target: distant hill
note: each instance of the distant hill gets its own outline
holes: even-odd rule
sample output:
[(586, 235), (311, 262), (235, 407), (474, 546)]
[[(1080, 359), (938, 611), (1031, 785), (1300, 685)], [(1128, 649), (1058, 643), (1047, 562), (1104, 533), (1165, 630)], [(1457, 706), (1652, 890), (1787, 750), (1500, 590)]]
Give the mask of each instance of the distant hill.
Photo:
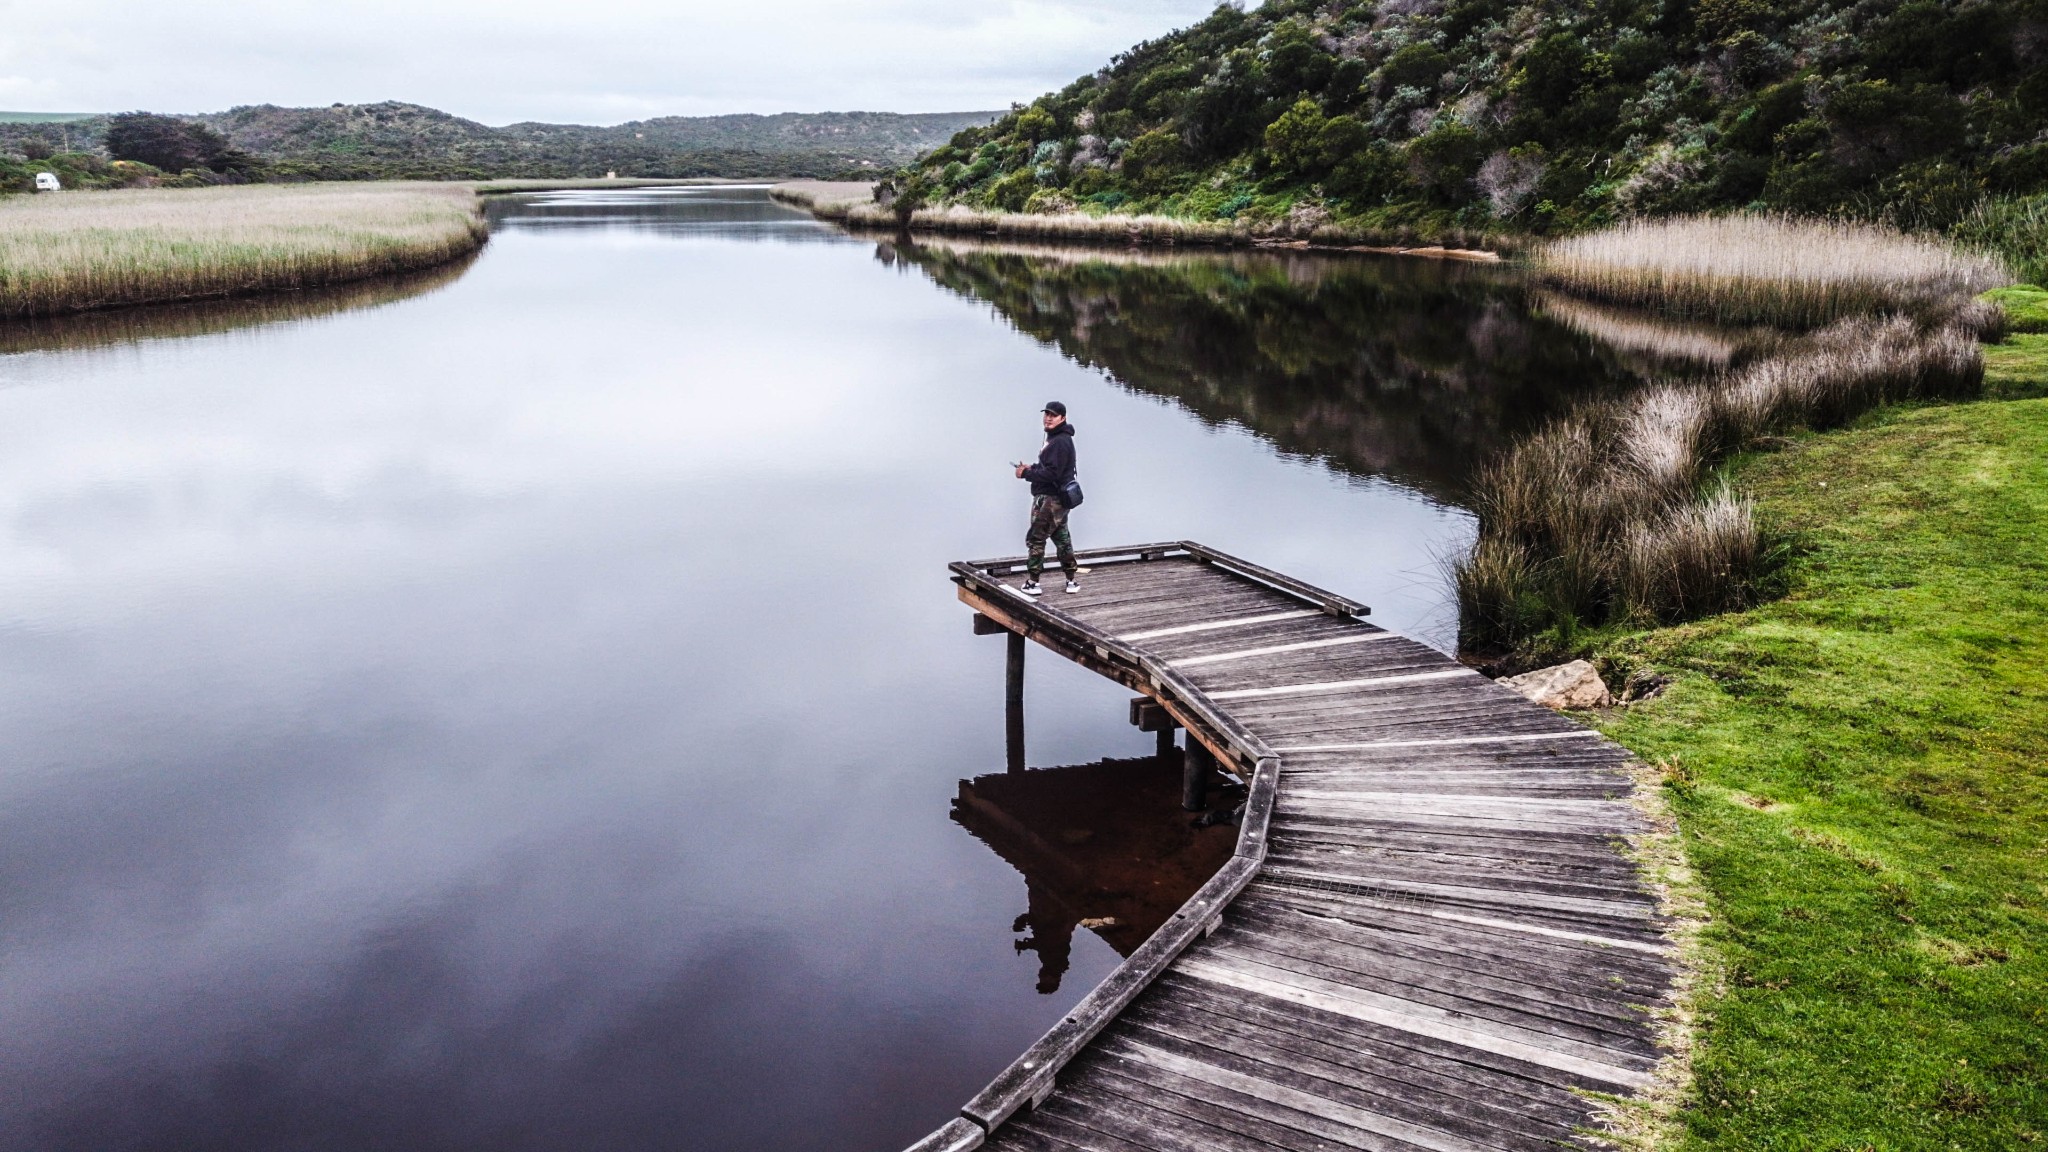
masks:
[(1890, 217), (1911, 225), (1944, 226), (1985, 197), (2048, 191), (2048, 0), (1625, 0), (1564, 4), (1543, 0), (1270, 0), (1256, 7), (1225, 3), (1198, 24), (1133, 47), (1100, 69), (984, 128), (971, 128), (899, 175), (900, 207), (957, 202), (1011, 210), (1059, 210), (1073, 204), (1158, 211), (1200, 219), (1286, 216), (1405, 230), (1571, 231), (1634, 215), (1746, 207)]
[[(259, 104), (182, 118), (208, 125), (261, 162), (269, 177), (336, 179), (395, 178), (556, 178), (616, 174), (631, 177), (706, 177), (821, 176), (900, 165), (967, 127), (992, 122), (997, 112), (906, 114), (861, 112), (660, 118), (609, 127), (527, 122), (497, 128), (413, 103), (388, 102), (298, 109)], [(10, 122), (0, 114), (0, 152), (35, 144), (102, 150), (107, 116), (52, 122)]]

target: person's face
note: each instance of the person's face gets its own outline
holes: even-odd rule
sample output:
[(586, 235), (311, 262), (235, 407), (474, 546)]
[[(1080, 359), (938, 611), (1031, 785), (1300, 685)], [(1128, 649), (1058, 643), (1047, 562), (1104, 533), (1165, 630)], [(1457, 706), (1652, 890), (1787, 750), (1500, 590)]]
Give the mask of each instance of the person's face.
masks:
[(1042, 414), (1043, 428), (1049, 431), (1054, 428), (1064, 420), (1064, 417), (1050, 412), (1044, 412)]

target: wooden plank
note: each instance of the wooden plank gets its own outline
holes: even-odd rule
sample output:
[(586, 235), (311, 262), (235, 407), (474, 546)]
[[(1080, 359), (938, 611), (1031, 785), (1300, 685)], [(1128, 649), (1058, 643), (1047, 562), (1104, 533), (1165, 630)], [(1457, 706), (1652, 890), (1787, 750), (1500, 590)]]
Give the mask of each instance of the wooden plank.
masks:
[(1648, 1087), (1651, 1081), (1646, 1067), (1622, 1054), (1564, 1037), (1547, 1035), (1533, 1030), (1465, 1018), (1441, 1008), (1278, 969), (1236, 956), (1226, 958), (1207, 956), (1181, 959), (1177, 972), (1248, 993), (1285, 1000), (1419, 1034), (1570, 1073), (1591, 1082), (1634, 1090)]
[[(1584, 1119), (1584, 1101), (1573, 1094), (1574, 1081), (1556, 1071), (1488, 1054), (1287, 1001), (1244, 996), (1205, 982), (1171, 974), (1158, 985), (1162, 1005), (1170, 1006), (1179, 1018), (1194, 1019), (1225, 1034), (1249, 1034), (1254, 1043), (1307, 1053), (1330, 1063), (1355, 1069), (1357, 1074), (1415, 1086), (1419, 1092), (1444, 1095), (1571, 1125)], [(1132, 1006), (1130, 1019), (1133, 1024), (1151, 1020), (1155, 1012), (1148, 1001)]]
[(1370, 967), (1397, 962), (1404, 967), (1418, 966), (1429, 978), (1468, 983), (1546, 1002), (1554, 1001), (1640, 1025), (1642, 1019), (1629, 1005), (1663, 998), (1663, 985), (1628, 987), (1625, 980), (1618, 986), (1582, 963), (1534, 964), (1527, 955), (1476, 954), (1444, 945), (1444, 937), (1416, 938), (1400, 931), (1327, 920), (1303, 912), (1256, 901), (1235, 906), (1233, 928), (1258, 933), (1262, 947), (1285, 950), (1290, 939), (1327, 940), (1357, 954), (1363, 964), (1371, 956)]
[[(1407, 914), (1474, 926), (1499, 929), (1516, 933), (1664, 957), (1673, 955), (1671, 945), (1617, 934), (1605, 934), (1498, 916), (1490, 916), (1446, 907), (1402, 906), (1401, 911)], [(1261, 878), (1279, 883), (1273, 876)]]
[(1277, 746), (1274, 751), (1282, 753), (1301, 753), (1404, 748), (1509, 744), (1586, 738), (1599, 739), (1602, 734), (1589, 728), (1575, 731), (1536, 733), (1510, 735), (1416, 738), (1316, 745)]
[(1226, 1058), (1218, 1063), (1195, 1059), (1157, 1045), (1117, 1037), (1105, 1046), (1108, 1050), (1145, 1064), (1305, 1115), (1316, 1117), (1355, 1131), (1385, 1137), (1433, 1152), (1483, 1152), (1484, 1146), (1443, 1131), (1399, 1119), (1323, 1095), (1227, 1066), (1239, 1062)]
[(1217, 653), (1233, 649), (1310, 640), (1362, 635), (1388, 636), (1381, 644), (1398, 646), (1404, 642), (1398, 635), (1362, 622), (1342, 621), (1304, 609), (1306, 616), (1285, 615), (1285, 619), (1129, 641), (1150, 654), (1169, 660)]
[(1352, 645), (1389, 639), (1394, 634), (1383, 632), (1363, 634), (1250, 648), (1207, 655), (1172, 659), (1169, 664), (1178, 669), (1270, 656), (1280, 654)]
[[(1468, 951), (1476, 962), (1490, 956), (1518, 957), (1530, 964), (1553, 965), (1567, 971), (1583, 970), (1589, 978), (1602, 979), (1625, 973), (1649, 982), (1661, 980), (1669, 971), (1665, 952), (1617, 946), (1614, 938), (1567, 930), (1529, 918), (1504, 919), (1483, 917), (1470, 910), (1311, 889), (1299, 889), (1261, 880), (1259, 887), (1243, 899), (1301, 911), (1370, 931), (1412, 940), (1430, 947)], [(1634, 945), (1646, 941), (1625, 938), (1619, 942)], [(1530, 930), (1547, 929), (1565, 936)]]
[(1550, 1141), (1569, 1137), (1577, 1116), (1499, 1109), (1460, 1092), (1447, 1091), (1391, 1061), (1359, 1060), (1355, 1055), (1317, 1049), (1298, 1035), (1231, 1026), (1230, 1018), (1201, 1012), (1164, 1013), (1135, 1011), (1128, 1025), (1119, 1027), (1116, 1036), (1261, 1079), (1279, 1082), (1432, 1131), (1468, 1140), (1486, 1147), (1518, 1147), (1547, 1150)]
[(1423, 1146), (1333, 1119), (1318, 1113), (1299, 1110), (1202, 1078), (1186, 1076), (1175, 1069), (1164, 1067), (1119, 1044), (1105, 1043), (1093, 1057), (1106, 1073), (1135, 1084), (1157, 1096), (1174, 1096), (1184, 1100), (1209, 1100), (1226, 1113), (1242, 1119), (1226, 1125), (1236, 1131), (1252, 1126), (1246, 1121), (1268, 1125), (1270, 1130), (1292, 1130), (1350, 1149), (1364, 1149), (1373, 1152), (1425, 1152)]
[(1293, 603), (1278, 594), (1247, 586), (1215, 585), (1175, 590), (1165, 594), (1145, 594), (1119, 600), (1098, 593), (1062, 598), (1061, 610), (1071, 612), (1112, 634), (1145, 631), (1201, 619), (1219, 619), (1272, 614), (1289, 609)]
[(1319, 617), (1323, 614), (1314, 610), (1295, 609), (1283, 611), (1146, 630), (1121, 634), (1117, 637), (1129, 643), (1217, 630), (1239, 628), (1308, 617)]
[(1093, 1152), (1152, 1152), (1155, 1148), (1167, 1152), (1190, 1152), (1185, 1146), (1146, 1138), (1140, 1133), (1116, 1132), (1115, 1111), (1091, 1107), (1054, 1106), (1021, 1114), (1010, 1126), (1056, 1142), (1059, 1146)]
[(1467, 670), (1460, 669), (1401, 675), (1385, 676), (1350, 680), (1284, 685), (1270, 687), (1207, 693), (1211, 700), (1238, 700), (1300, 694), (1369, 690), (1391, 687), (1395, 685), (1471, 677), (1477, 674)]
[(1242, 1130), (1244, 1126), (1220, 1127), (1192, 1119), (1180, 1111), (1159, 1107), (1152, 1096), (1125, 1096), (1090, 1078), (1061, 1088), (1052, 1106), (1032, 1112), (1027, 1122), (1043, 1130), (1062, 1131), (1053, 1125), (1066, 1125), (1062, 1134), (1077, 1142), (1091, 1135), (1115, 1141), (1117, 1146), (1154, 1149), (1165, 1152), (1291, 1152), (1292, 1141), (1278, 1144)]
[(1333, 874), (1356, 880), (1372, 879), (1458, 888), (1476, 888), (1508, 893), (1527, 893), (1610, 901), (1637, 907), (1646, 915), (1653, 914), (1657, 901), (1629, 877), (1586, 875), (1553, 864), (1517, 868), (1516, 861), (1302, 845), (1290, 838), (1268, 852), (1269, 863), (1299, 873)]
[(1031, 1130), (1023, 1124), (1009, 1124), (991, 1135), (984, 1147), (993, 1152), (1091, 1152)]
[(1202, 1134), (1226, 1133), (1248, 1138), (1264, 1146), (1289, 1152), (1348, 1152), (1357, 1145), (1338, 1142), (1212, 1102), (1204, 1085), (1170, 1080), (1164, 1086), (1123, 1074), (1136, 1070), (1127, 1062), (1092, 1057), (1088, 1067), (1075, 1085), (1060, 1089), (1078, 1104), (1089, 1107), (1104, 1107), (1110, 1101), (1127, 1102), (1148, 1111), (1178, 1118)]
[(1343, 943), (1300, 935), (1276, 934), (1266, 927), (1237, 923), (1217, 940), (1217, 950), (1233, 959), (1346, 987), (1371, 987), (1375, 992), (1405, 1002), (1439, 1009), (1469, 1021), (1486, 1021), (1537, 1034), (1567, 1038), (1598, 1049), (1655, 1057), (1655, 1046), (1642, 1013), (1620, 1003), (1590, 1007), (1599, 1001), (1556, 989), (1467, 975), (1453, 981), (1429, 966), (1401, 958), (1384, 957)]

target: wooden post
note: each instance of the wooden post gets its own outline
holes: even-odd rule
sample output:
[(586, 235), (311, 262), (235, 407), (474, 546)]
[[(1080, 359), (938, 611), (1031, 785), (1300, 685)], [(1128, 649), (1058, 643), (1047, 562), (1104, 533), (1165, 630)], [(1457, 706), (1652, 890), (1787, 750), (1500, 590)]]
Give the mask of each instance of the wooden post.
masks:
[(1176, 751), (1174, 731), (1171, 727), (1164, 727), (1156, 732), (1156, 756), (1163, 761), (1169, 761)]
[(1007, 770), (1012, 773), (1022, 773), (1025, 768), (1023, 698), (1026, 638), (1016, 633), (1009, 633), (1007, 641), (1006, 695), (1006, 736)]
[(1203, 811), (1206, 807), (1206, 793), (1213, 757), (1208, 748), (1192, 736), (1191, 732), (1183, 759), (1183, 808), (1188, 811)]

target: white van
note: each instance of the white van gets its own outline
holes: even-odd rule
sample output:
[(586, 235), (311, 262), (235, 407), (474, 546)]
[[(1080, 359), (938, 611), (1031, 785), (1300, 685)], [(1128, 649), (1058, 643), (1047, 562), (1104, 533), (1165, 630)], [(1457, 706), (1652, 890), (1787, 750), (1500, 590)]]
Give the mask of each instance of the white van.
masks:
[(62, 186), (58, 178), (54, 173), (46, 172), (41, 172), (35, 175), (35, 188), (37, 192), (56, 191), (62, 190)]

